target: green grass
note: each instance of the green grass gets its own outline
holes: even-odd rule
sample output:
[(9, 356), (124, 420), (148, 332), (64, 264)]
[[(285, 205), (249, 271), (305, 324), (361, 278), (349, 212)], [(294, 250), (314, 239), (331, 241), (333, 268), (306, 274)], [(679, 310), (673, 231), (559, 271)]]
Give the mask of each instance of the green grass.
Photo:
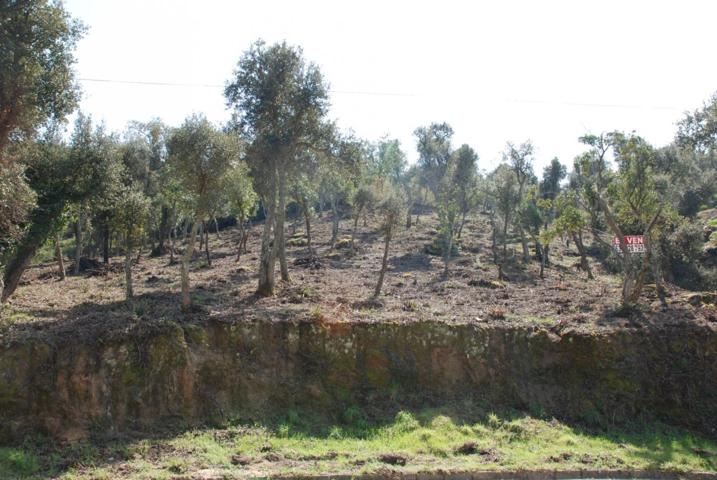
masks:
[[(230, 479), (246, 470), (247, 466), (237, 465), (236, 456), (251, 463), (250, 468), (264, 475), (325, 473), (368, 473), (387, 466), (378, 459), (384, 453), (400, 454), (407, 459), (406, 465), (390, 467), (405, 472), (442, 469), (469, 470), (558, 469), (562, 470), (583, 469), (599, 470), (656, 469), (684, 472), (693, 471), (717, 472), (717, 444), (686, 432), (659, 424), (648, 425), (633, 431), (591, 431), (550, 419), (543, 419), (521, 414), (484, 414), (472, 420), (440, 410), (425, 410), (414, 413), (403, 411), (387, 422), (370, 422), (360, 408), (354, 406), (345, 412), (340, 422), (327, 424), (321, 418), (291, 410), (272, 422), (254, 423), (235, 422), (222, 428), (188, 430), (175, 436), (158, 439), (143, 439), (94, 445), (88, 443), (65, 447), (32, 444), (22, 448), (0, 450), (0, 478), (47, 478), (48, 474), (62, 479), (117, 478), (169, 478), (209, 469)], [(476, 452), (468, 454), (458, 453), (457, 447), (474, 441)]]

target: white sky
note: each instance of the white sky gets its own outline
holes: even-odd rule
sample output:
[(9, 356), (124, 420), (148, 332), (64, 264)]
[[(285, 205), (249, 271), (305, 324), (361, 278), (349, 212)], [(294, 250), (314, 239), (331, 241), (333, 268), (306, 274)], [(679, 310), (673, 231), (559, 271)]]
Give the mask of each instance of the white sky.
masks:
[[(487, 169), (496, 165), (507, 140), (518, 142), (530, 138), (536, 146), (536, 171), (556, 155), (567, 165), (582, 148), (576, 139), (582, 134), (616, 129), (635, 130), (657, 146), (670, 142), (683, 111), (696, 109), (717, 90), (714, 29), (717, 1), (449, 1), (252, 1), (66, 0), (67, 9), (91, 28), (77, 49), (79, 78), (213, 85), (224, 85), (242, 53), (259, 36), (269, 42), (284, 40), (304, 48), (305, 58), (318, 64), (333, 90), (331, 116), (366, 139), (374, 140), (385, 134), (398, 138), (412, 161), (416, 156), (413, 129), (434, 121), (447, 121), (453, 126), (455, 147), (468, 142), (480, 155), (479, 167)], [(204, 112), (211, 121), (222, 122), (228, 118), (221, 87), (163, 86), (84, 82), (82, 109), (114, 130), (121, 130), (128, 121), (158, 117), (176, 126), (191, 112)], [(401, 95), (365, 95), (340, 92), (392, 93)]]

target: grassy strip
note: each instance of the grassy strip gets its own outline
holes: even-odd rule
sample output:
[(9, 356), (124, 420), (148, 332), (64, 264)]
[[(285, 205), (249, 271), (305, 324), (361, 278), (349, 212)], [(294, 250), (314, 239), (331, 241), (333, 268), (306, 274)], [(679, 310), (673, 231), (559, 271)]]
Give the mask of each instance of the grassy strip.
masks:
[(415, 413), (401, 411), (389, 422), (369, 422), (358, 408), (347, 410), (341, 425), (321, 425), (320, 419), (289, 410), (279, 421), (249, 424), (239, 422), (219, 428), (189, 430), (159, 438), (129, 439), (58, 446), (46, 440), (29, 441), (20, 448), (0, 449), (0, 479), (23, 478), (100, 479), (104, 478), (157, 479), (208, 477), (240, 478), (250, 476), (338, 474), (360, 474), (393, 470), (407, 473), (438, 470), (485, 471), (538, 470), (652, 470), (682, 472), (717, 472), (717, 443), (659, 424), (648, 425), (636, 431), (591, 431), (550, 419), (541, 419), (519, 414), (488, 414), (472, 420), (437, 410), (426, 410)]

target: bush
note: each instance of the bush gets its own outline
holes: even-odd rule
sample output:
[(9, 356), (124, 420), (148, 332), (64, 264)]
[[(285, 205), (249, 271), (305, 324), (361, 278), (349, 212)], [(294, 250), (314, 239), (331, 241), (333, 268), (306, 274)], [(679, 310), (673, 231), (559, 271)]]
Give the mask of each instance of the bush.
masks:
[(704, 277), (700, 274), (699, 263), (703, 248), (703, 232), (701, 226), (693, 222), (685, 221), (679, 225), (673, 230), (660, 236), (658, 242), (660, 250), (663, 271), (670, 280), (683, 288), (696, 289), (704, 288)]

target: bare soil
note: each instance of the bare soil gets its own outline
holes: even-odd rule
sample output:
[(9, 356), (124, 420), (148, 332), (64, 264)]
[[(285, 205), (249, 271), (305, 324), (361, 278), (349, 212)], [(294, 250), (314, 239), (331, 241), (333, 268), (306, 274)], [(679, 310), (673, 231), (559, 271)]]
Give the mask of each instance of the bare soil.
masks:
[(400, 231), (391, 245), (389, 268), (379, 302), (368, 301), (377, 280), (383, 249), (383, 240), (373, 223), (359, 227), (354, 254), (348, 246), (352, 223), (348, 218), (341, 221), (339, 249), (329, 249), (331, 219), (325, 214), (312, 225), (315, 256), (310, 256), (303, 243), (303, 222), (298, 218), (288, 227), (290, 240), (287, 252), (291, 279), (288, 283), (279, 281), (275, 297), (264, 298), (255, 294), (261, 224), (251, 229), (246, 252), (237, 263), (238, 229), (230, 229), (210, 234), (211, 267), (202, 252), (197, 252), (191, 268), (192, 295), (197, 308), (190, 314), (182, 314), (179, 307), (179, 263), (169, 265), (169, 255), (151, 258), (146, 247), (133, 268), (135, 299), (129, 303), (124, 300), (123, 257), (113, 257), (109, 265), (100, 268), (92, 261), (93, 268), (61, 282), (54, 263), (34, 265), (25, 274), (16, 294), (0, 313), (0, 343), (22, 340), (26, 335), (69, 339), (110, 333), (118, 335), (141, 322), (149, 326), (164, 320), (197, 322), (208, 318), (283, 321), (309, 318), (315, 321), (378, 322), (404, 322), (432, 320), (443, 322), (487, 322), (505, 325), (532, 324), (559, 331), (567, 328), (585, 330), (656, 327), (677, 323), (694, 323), (717, 328), (717, 307), (709, 297), (668, 285), (668, 310), (662, 310), (653, 285), (647, 285), (642, 296), (642, 309), (627, 316), (618, 314), (620, 276), (610, 275), (598, 260), (589, 258), (597, 279), (588, 281), (586, 274), (578, 269), (579, 257), (574, 245), (555, 242), (551, 249), (551, 264), (545, 269), (545, 279), (539, 278), (539, 260), (522, 261), (516, 237), (508, 246), (511, 257), (505, 271), (508, 279), (498, 283), (497, 268), (493, 263), (488, 218), (481, 214), (473, 215), (464, 230), (459, 253), (452, 261), (449, 277), (442, 277), (442, 257), (429, 254), (426, 249), (438, 235), (436, 216), (422, 216), (418, 225)]

